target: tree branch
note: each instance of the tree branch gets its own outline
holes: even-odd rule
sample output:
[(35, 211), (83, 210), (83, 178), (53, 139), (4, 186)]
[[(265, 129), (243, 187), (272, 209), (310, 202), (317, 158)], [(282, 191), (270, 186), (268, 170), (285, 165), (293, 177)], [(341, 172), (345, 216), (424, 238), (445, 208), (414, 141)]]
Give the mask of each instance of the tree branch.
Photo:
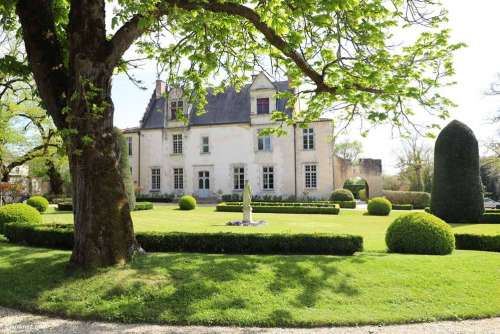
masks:
[(66, 124), (62, 111), (66, 104), (66, 97), (68, 85), (68, 80), (66, 70), (64, 65), (62, 48), (56, 36), (54, 21), (51, 5), (51, 1), (45, 0), (18, 0), (16, 7), (16, 11), (21, 23), (29, 63), (33, 73), (40, 95), (45, 103), (45, 107), (59, 128), (64, 128)]

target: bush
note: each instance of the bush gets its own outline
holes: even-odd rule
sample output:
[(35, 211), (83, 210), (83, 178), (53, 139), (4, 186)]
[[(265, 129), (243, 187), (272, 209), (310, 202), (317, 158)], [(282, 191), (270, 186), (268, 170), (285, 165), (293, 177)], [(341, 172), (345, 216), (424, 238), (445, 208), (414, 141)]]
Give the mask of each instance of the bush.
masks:
[(368, 200), (366, 188), (359, 190), (359, 199), (362, 201), (367, 202)]
[(174, 201), (175, 195), (173, 194), (168, 194), (166, 193), (162, 194), (158, 194), (152, 193), (154, 194), (140, 194), (136, 195), (136, 201), (142, 201), (142, 202), (146, 201), (156, 203), (170, 203)]
[(484, 213), (480, 219), (480, 223), (499, 224), (500, 224), (500, 213)]
[(337, 204), (341, 207), (339, 208), (345, 208), (352, 209), (356, 208), (356, 201), (354, 200), (350, 201), (333, 201), (333, 203)]
[(196, 208), (197, 203), (195, 198), (189, 195), (185, 195), (181, 197), (178, 204), (179, 204), (179, 208), (182, 210), (192, 210)]
[(482, 184), (480, 176), (478, 143), (471, 129), (464, 124), (455, 120), (446, 126), (439, 135), (436, 141), (434, 159), (434, 171), (431, 209), (434, 214), (449, 223), (477, 223), (484, 211), (484, 201), (482, 191)]
[(20, 203), (15, 203), (13, 204), (8, 204), (4, 206), (0, 207), (0, 233), (3, 229), (3, 226), (8, 223), (14, 222), (26, 224), (42, 224), (42, 217), (40, 213), (34, 208), (26, 204)]
[(413, 210), (413, 205), (411, 204), (392, 204), (392, 209), (395, 210)]
[(451, 226), (439, 218), (431, 214), (419, 212), (417, 213), (412, 213), (401, 216), (394, 220), (387, 230), (385, 241), (390, 252), (404, 253), (421, 254), (444, 255), (449, 254), (455, 249), (455, 240)]
[(367, 210), (368, 208), (368, 214), (370, 215), (385, 216), (389, 215), (392, 208), (392, 205), (390, 201), (385, 198), (381, 197), (377, 197), (369, 200)]
[(404, 191), (396, 191), (384, 190), (383, 195), (393, 204), (412, 204), (414, 209), (423, 209), (426, 207), (430, 206), (431, 196), (428, 192)]
[(48, 209), (49, 205), (49, 203), (47, 199), (42, 196), (32, 196), (27, 200), (26, 204), (36, 209), (40, 212), (44, 212)]
[[(302, 203), (299, 203), (303, 205), (287, 205), (284, 203), (279, 203), (281, 205), (276, 205), (277, 203), (266, 203), (263, 205), (255, 205), (252, 202), (252, 208), (253, 212), (258, 213), (279, 213), (302, 214), (330, 214), (337, 215), (340, 210), (338, 205), (332, 206), (332, 204), (325, 206), (307, 206)], [(242, 212), (242, 205), (236, 205), (232, 203), (221, 203), (216, 206), (216, 211), (223, 212)]]
[[(325, 234), (250, 234), (228, 233), (188, 233), (176, 232), (172, 233), (148, 232), (136, 234), (137, 241), (147, 252), (189, 252), (212, 253), (255, 254), (313, 254), (336, 255), (351, 255), (355, 252), (363, 250), (363, 240), (361, 236)], [(26, 244), (32, 246), (62, 249), (72, 249), (73, 243), (73, 225), (39, 225), (10, 223), (5, 226), (5, 235), (10, 242)]]
[(151, 202), (136, 202), (135, 205), (134, 211), (150, 210), (153, 209), (153, 203)]
[(57, 211), (73, 211), (73, 206), (72, 202), (62, 202), (57, 205)]
[(432, 213), (430, 207), (425, 207), (424, 211), (427, 213)]
[(455, 234), (456, 248), (466, 250), (472, 250), (487, 251), (500, 252), (500, 235), (485, 235), (463, 234)]
[(354, 201), (354, 196), (352, 192), (348, 189), (337, 189), (333, 191), (330, 197), (330, 200), (333, 201)]

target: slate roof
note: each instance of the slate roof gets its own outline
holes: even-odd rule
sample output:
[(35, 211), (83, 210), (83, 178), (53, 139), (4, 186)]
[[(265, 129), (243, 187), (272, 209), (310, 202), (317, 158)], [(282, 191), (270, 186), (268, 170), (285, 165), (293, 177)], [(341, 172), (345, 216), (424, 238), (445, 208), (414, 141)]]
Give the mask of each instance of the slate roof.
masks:
[[(251, 84), (247, 84), (238, 92), (232, 87), (227, 87), (223, 93), (215, 95), (209, 93), (207, 96), (207, 105), (205, 106), (206, 112), (200, 115), (196, 115), (196, 110), (192, 110), (190, 114), (189, 121), (190, 126), (198, 126), (220, 124), (249, 123), (251, 107), (250, 104), (250, 88)], [(141, 123), (141, 128), (146, 129), (165, 128), (165, 117), (164, 113), (166, 100), (165, 97), (156, 98), (154, 92), (147, 107)], [(277, 110), (284, 111), (291, 117), (291, 110), (284, 110), (288, 99), (277, 99), (276, 104)], [(276, 88), (279, 92), (290, 90), (288, 86), (288, 81), (279, 81), (273, 83)]]

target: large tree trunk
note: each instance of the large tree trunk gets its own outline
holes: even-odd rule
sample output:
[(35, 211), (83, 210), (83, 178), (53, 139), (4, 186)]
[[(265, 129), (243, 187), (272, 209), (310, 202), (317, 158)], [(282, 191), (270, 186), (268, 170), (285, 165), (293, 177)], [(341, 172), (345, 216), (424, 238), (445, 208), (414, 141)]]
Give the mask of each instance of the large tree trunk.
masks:
[(71, 263), (76, 266), (85, 267), (103, 266), (128, 262), (139, 248), (135, 239), (128, 201), (123, 181), (119, 171), (119, 165), (113, 128), (113, 104), (110, 97), (111, 88), (110, 79), (110, 73), (97, 64), (84, 63), (78, 64), (82, 75), (75, 77), (73, 99), (71, 107), (72, 114), (80, 120), (72, 125), (78, 130), (78, 135), (72, 137), (68, 150), (72, 180), (75, 230), (75, 242), (71, 259)]

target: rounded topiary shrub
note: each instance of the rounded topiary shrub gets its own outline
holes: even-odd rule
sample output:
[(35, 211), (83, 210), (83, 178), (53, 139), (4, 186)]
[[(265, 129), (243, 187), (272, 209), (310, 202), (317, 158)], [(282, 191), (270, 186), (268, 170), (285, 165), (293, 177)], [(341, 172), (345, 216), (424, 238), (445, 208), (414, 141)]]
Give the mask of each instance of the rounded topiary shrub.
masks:
[(359, 192), (359, 199), (362, 201), (366, 202), (368, 199), (367, 195), (366, 188), (365, 189), (361, 189)]
[(42, 196), (33, 196), (29, 198), (26, 203), (30, 206), (34, 208), (40, 212), (44, 212), (48, 209), (49, 205), (49, 203), (47, 199)]
[(484, 210), (484, 204), (480, 174), (478, 143), (471, 129), (464, 124), (455, 120), (446, 126), (439, 135), (435, 144), (433, 185), (431, 199), (431, 212), (448, 223), (477, 223)]
[(385, 198), (381, 197), (375, 197), (377, 198), (370, 199), (367, 206), (368, 212), (369, 215), (373, 215), (384, 216), (389, 215), (389, 214), (392, 209), (392, 205), (390, 201)]
[(197, 204), (196, 200), (193, 196), (187, 195), (183, 196), (182, 196), (179, 201), (179, 208), (182, 210), (192, 210), (196, 208), (196, 204)]
[(348, 189), (337, 189), (333, 191), (330, 197), (330, 200), (333, 201), (352, 201), (354, 200), (354, 196), (352, 192)]
[(10, 204), (0, 207), (0, 230), (4, 223), (16, 222), (23, 223), (37, 224), (42, 223), (42, 217), (40, 213), (34, 208), (26, 204), (20, 203), (13, 203), (15, 204)]
[(398, 217), (388, 228), (386, 234), (386, 243), (390, 252), (404, 253), (425, 254), (443, 255), (450, 254), (455, 248), (455, 238), (451, 227), (445, 222), (439, 218), (429, 213), (420, 212), (418, 213), (412, 213)]

